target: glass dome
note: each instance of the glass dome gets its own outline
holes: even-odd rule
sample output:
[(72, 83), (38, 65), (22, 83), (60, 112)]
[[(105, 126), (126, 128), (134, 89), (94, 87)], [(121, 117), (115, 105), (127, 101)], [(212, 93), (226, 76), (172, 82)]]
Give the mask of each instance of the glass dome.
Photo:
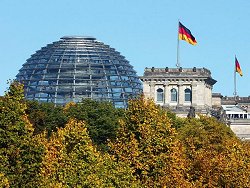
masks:
[(89, 98), (102, 101), (110, 101), (117, 107), (126, 107), (127, 105), (128, 98), (133, 97), (142, 92), (142, 87), (141, 82), (135, 71), (128, 61), (113, 48), (98, 41), (92, 37), (68, 36), (61, 38), (61, 40), (49, 44), (45, 47), (43, 47), (30, 57), (22, 67), (16, 77), (18, 81), (24, 84), (25, 98), (31, 100), (37, 100), (40, 102), (52, 102), (56, 104), (63, 105), (71, 101), (78, 102), (85, 98)]

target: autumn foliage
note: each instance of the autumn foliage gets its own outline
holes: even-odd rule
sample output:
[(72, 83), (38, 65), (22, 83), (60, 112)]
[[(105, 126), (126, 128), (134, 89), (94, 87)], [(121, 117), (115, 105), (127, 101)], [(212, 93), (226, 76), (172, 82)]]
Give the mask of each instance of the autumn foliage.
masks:
[(124, 110), (114, 109), (111, 104), (87, 100), (80, 104), (71, 103), (63, 107), (55, 107), (50, 104), (41, 104), (25, 101), (21, 84), (13, 82), (4, 96), (0, 98), (0, 187), (108, 187), (189, 187), (250, 187), (250, 143), (239, 140), (227, 126), (211, 117), (187, 118), (182, 119), (154, 104), (152, 100), (146, 99), (142, 96), (136, 99), (130, 100), (128, 108)]
[(116, 156), (118, 161), (123, 161), (129, 165), (134, 172), (134, 176), (140, 181), (143, 186), (150, 187), (161, 187), (175, 185), (175, 187), (188, 186), (189, 184), (186, 180), (187, 165), (186, 163), (182, 145), (176, 137), (176, 130), (171, 127), (171, 122), (164, 111), (159, 107), (155, 105), (153, 101), (145, 99), (142, 97), (137, 100), (129, 101), (129, 107), (125, 114), (125, 119), (120, 121), (120, 128), (115, 142), (110, 144), (112, 153)]

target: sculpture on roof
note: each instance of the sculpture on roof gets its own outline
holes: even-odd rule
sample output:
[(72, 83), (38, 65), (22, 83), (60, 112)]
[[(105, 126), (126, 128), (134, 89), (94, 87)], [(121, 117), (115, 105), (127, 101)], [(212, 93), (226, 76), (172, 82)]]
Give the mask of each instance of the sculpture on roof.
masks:
[(195, 116), (195, 108), (192, 106), (191, 105), (187, 116), (189, 118), (194, 118)]

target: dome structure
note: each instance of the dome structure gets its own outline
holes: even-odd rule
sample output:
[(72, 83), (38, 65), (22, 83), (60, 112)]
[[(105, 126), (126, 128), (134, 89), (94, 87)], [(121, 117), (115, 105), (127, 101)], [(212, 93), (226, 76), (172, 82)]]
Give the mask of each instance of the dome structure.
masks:
[(92, 37), (67, 36), (61, 38), (61, 40), (49, 44), (45, 47), (43, 47), (30, 57), (23, 65), (16, 77), (18, 81), (24, 84), (25, 98), (29, 100), (36, 100), (40, 102), (52, 102), (59, 105), (63, 105), (69, 102), (79, 102), (83, 99), (88, 98), (101, 101), (110, 101), (117, 107), (126, 107), (127, 105), (128, 98), (136, 96), (142, 92), (142, 85), (135, 71), (128, 61), (113, 48), (98, 41)]

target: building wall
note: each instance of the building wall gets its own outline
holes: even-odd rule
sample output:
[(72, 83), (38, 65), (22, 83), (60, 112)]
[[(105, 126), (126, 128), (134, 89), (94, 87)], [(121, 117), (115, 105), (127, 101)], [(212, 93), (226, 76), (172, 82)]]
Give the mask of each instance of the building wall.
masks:
[(208, 107), (212, 107), (212, 87), (206, 84), (205, 85), (205, 105), (210, 106)]
[[(143, 82), (143, 92), (146, 98), (150, 98), (154, 100), (157, 104), (164, 106), (184, 106), (188, 107), (190, 106), (194, 106), (198, 108), (204, 108), (204, 106), (212, 107), (212, 91), (211, 87), (207, 87), (205, 83), (203, 82), (184, 81), (182, 82), (169, 82), (167, 83), (158, 81), (145, 81), (147, 82)], [(192, 92), (192, 102), (186, 101), (185, 100), (185, 89), (190, 89)], [(174, 89), (173, 88), (177, 90), (177, 102), (175, 102), (171, 101), (171, 89)], [(157, 101), (157, 91), (158, 89), (162, 89), (164, 98), (162, 102)]]
[(250, 119), (234, 119), (236, 120), (231, 120), (230, 125), (231, 130), (236, 134), (239, 138), (244, 139), (250, 140)]
[(223, 96), (219, 93), (213, 93), (212, 96), (212, 107), (216, 108), (220, 108), (222, 103), (222, 99), (221, 101), (222, 97)]
[(194, 101), (195, 106), (200, 107), (204, 105), (205, 103), (205, 88), (204, 83), (200, 82), (198, 82), (195, 87), (196, 94), (195, 103)]
[(153, 92), (151, 90), (152, 86), (151, 88), (151, 83), (147, 82), (143, 82), (143, 93), (146, 98), (151, 98), (151, 99), (155, 98), (152, 96)]

